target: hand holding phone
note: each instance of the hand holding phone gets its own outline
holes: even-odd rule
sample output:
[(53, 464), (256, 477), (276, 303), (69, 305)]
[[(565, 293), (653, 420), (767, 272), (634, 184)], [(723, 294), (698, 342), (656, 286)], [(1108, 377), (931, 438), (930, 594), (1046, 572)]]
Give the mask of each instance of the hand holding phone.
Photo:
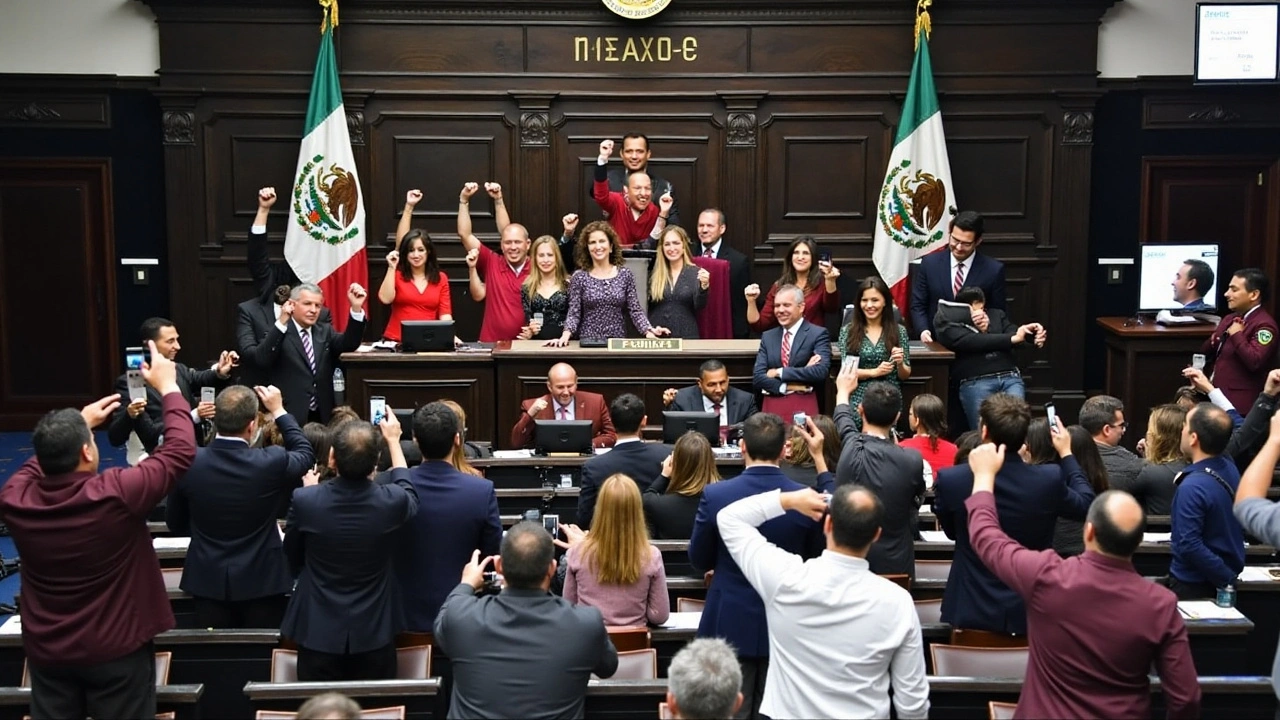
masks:
[(1199, 353), (1197, 353), (1192, 355), (1191, 367), (1198, 370), (1203, 370), (1206, 363), (1206, 355)]
[(216, 399), (216, 392), (214, 388), (206, 386), (201, 388), (201, 403), (214, 403)]
[(372, 396), (370, 399), (370, 413), (371, 423), (376, 426), (380, 425), (386, 416), (386, 401), (385, 396)]
[(1053, 402), (1049, 402), (1045, 404), (1045, 409), (1049, 427), (1051, 432), (1055, 433), (1059, 431), (1058, 421), (1055, 406)]
[(143, 401), (147, 400), (146, 382), (141, 372), (145, 359), (145, 350), (141, 347), (126, 347), (126, 378), (130, 401)]
[(543, 514), (542, 519), (544, 528), (551, 536), (554, 539), (559, 537), (559, 518), (558, 514)]
[(856, 372), (859, 366), (860, 356), (856, 355), (846, 355), (842, 358), (841, 367), (841, 372), (851, 369)]

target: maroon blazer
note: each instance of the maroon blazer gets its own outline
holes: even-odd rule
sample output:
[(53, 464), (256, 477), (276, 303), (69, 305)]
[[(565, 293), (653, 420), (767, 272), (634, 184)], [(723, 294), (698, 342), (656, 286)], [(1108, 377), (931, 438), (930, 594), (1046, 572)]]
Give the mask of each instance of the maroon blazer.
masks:
[(1232, 335), (1226, 332), (1241, 313), (1231, 313), (1222, 318), (1214, 332), (1204, 343), (1202, 350), (1211, 366), (1211, 378), (1214, 385), (1222, 390), (1225, 396), (1239, 409), (1250, 408), (1264, 386), (1266, 375), (1276, 364), (1276, 348), (1280, 341), (1277, 337), (1277, 323), (1261, 306), (1244, 318), (1244, 329)]
[[(592, 420), (593, 448), (612, 447), (616, 440), (616, 434), (603, 395), (584, 391), (577, 391), (574, 396), (575, 412), (575, 420)], [(529, 417), (528, 410), (538, 398), (531, 398), (523, 401), (521, 405), (521, 414), (511, 433), (511, 447), (516, 448), (531, 447), (533, 442), (534, 418)], [(554, 420), (555, 402), (547, 393), (539, 397), (547, 399), (548, 405), (535, 419)]]
[(176, 626), (147, 523), (148, 514), (172, 489), (176, 481), (192, 464), (197, 451), (189, 403), (177, 392), (163, 396), (164, 442), (149, 457), (133, 468), (110, 467), (96, 474), (77, 472), (45, 477), (35, 458), (28, 460), (0, 490), (0, 517), (8, 526), (23, 564), (20, 597), (24, 654), (34, 663), (50, 665), (90, 665), (113, 660), (138, 650), (158, 634)]

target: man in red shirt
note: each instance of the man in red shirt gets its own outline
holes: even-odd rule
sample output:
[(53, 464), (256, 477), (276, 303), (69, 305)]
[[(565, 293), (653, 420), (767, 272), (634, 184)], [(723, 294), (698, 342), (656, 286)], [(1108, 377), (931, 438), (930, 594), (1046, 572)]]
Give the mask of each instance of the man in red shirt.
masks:
[(1138, 575), (1130, 558), (1140, 543), (1145, 525), (1144, 513), (1134, 498), (1121, 490), (1104, 492), (1091, 503), (1084, 528), (1085, 554), (1064, 559), (1051, 550), (1029, 550), (1007, 536), (1000, 528), (993, 491), (996, 475), (1004, 463), (1005, 446), (985, 445), (972, 451), (968, 461), (973, 474), (972, 494), (966, 502), (971, 546), (985, 565), (1001, 580), (1025, 599), (1030, 647), (1026, 676), (1015, 714), (1017, 718), (1110, 717), (1151, 717), (1149, 673), (1153, 665), (1161, 678), (1168, 718), (1199, 718), (1201, 694), (1185, 628), (1173, 592)]
[(501, 255), (484, 246), (473, 233), (468, 201), (480, 189), (477, 183), (467, 182), (460, 192), (457, 222), (457, 232), (466, 251), (478, 250), (477, 269), (484, 281), (487, 294), (484, 305), (484, 315), (479, 336), (481, 343), (516, 339), (527, 322), (524, 313), (521, 294), (524, 281), (528, 278), (530, 267), (528, 254), (531, 245), (527, 229), (521, 224), (511, 223), (503, 200), (501, 186), (494, 182), (486, 182), (484, 186), (494, 203), (496, 219), (500, 236)]
[(613, 140), (607, 139), (601, 142), (594, 177), (593, 196), (598, 206), (607, 214), (608, 220), (618, 234), (624, 248), (635, 246), (650, 248), (656, 247), (674, 203), (668, 187), (664, 189), (657, 206), (651, 202), (653, 189), (650, 176), (643, 172), (632, 172), (626, 179), (626, 188), (624, 192), (610, 191), (607, 167), (614, 145)]
[(99, 472), (99, 454), (90, 429), (106, 421), (120, 402), (119, 395), (108, 396), (78, 411), (69, 408), (50, 412), (36, 426), (32, 438), (35, 454), (0, 489), (0, 517), (8, 526), (22, 560), (21, 609), (23, 647), (29, 662), (32, 691), (31, 714), (35, 719), (80, 717), (111, 718), (154, 717), (156, 712), (154, 637), (176, 625), (146, 523), (149, 512), (167, 495), (194, 460), (196, 448), (191, 409), (178, 387), (175, 365), (150, 343), (151, 360), (141, 368), (144, 378), (162, 396), (164, 440), (154, 453), (133, 468), (112, 467)]

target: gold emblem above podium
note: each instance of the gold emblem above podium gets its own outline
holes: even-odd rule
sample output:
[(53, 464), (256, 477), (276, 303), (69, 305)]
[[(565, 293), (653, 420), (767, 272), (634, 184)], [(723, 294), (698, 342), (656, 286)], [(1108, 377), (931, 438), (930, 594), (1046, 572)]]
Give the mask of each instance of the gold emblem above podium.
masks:
[(670, 4), (671, 0), (603, 0), (604, 5), (611, 11), (621, 17), (628, 19), (643, 19), (652, 17), (658, 14)]

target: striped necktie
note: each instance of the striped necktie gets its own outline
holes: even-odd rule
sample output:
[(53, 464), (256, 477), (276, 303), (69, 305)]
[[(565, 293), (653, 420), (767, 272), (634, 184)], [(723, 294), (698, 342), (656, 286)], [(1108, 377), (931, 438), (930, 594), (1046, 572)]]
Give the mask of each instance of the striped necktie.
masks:
[(316, 361), (314, 349), (310, 335), (310, 329), (301, 329), (301, 337), (302, 343), (310, 369), (314, 375), (316, 371)]
[(788, 329), (784, 329), (781, 346), (781, 366), (784, 368), (789, 367), (789, 357), (791, 346), (791, 331)]
[(962, 289), (965, 277), (965, 267), (964, 262), (959, 262), (956, 267), (956, 271), (953, 282), (953, 297), (957, 296), (961, 289)]

